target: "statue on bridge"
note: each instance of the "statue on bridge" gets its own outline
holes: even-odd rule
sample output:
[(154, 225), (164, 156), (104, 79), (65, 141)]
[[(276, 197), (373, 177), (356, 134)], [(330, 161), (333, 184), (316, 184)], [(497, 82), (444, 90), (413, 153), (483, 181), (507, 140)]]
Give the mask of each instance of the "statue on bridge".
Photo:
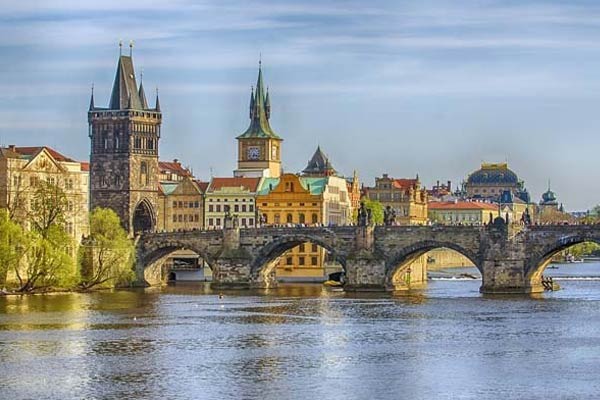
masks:
[(357, 216), (359, 226), (367, 226), (371, 225), (372, 219), (372, 217), (371, 210), (366, 208), (364, 202), (361, 202), (360, 207), (358, 211), (358, 218)]
[(240, 225), (238, 223), (238, 219), (237, 215), (232, 215), (231, 212), (231, 206), (229, 205), (224, 205), (224, 213), (225, 211), (223, 223), (224, 222), (223, 226), (227, 229), (236, 228)]
[(524, 225), (531, 225), (532, 223), (532, 221), (531, 216), (529, 212), (529, 208), (526, 208), (525, 212), (522, 215), (521, 219), (521, 223)]
[(396, 213), (394, 209), (390, 206), (388, 205), (384, 211), (384, 225), (386, 226), (390, 226), (394, 224), (395, 222), (396, 217)]

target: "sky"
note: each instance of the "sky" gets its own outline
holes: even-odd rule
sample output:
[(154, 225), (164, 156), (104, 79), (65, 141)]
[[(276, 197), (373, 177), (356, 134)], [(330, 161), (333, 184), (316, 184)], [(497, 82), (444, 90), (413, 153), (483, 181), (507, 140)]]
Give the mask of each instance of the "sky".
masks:
[(89, 159), (87, 111), (92, 83), (97, 106), (107, 106), (116, 68), (119, 40), (134, 42), (133, 57), (139, 81), (141, 72), (150, 104), (154, 104), (154, 87), (159, 88), (163, 125), (159, 151), (162, 160), (179, 159), (200, 178), (231, 175), (237, 160), (235, 137), (247, 129), (250, 87), (256, 83), (259, 56), (271, 98), (271, 127), (284, 139), (282, 151), (284, 171), (300, 172), (319, 144), (340, 173), (351, 176), (354, 169), (366, 185), (374, 185), (374, 176), (419, 177), (428, 188), (438, 180), (460, 183), (483, 162), (506, 162), (522, 179), (536, 202), (550, 185), (567, 210), (586, 210), (600, 202), (600, 3), (596, 1), (330, 1), (159, 1), (1, 0), (0, 15), (0, 145), (48, 145), (80, 161)]

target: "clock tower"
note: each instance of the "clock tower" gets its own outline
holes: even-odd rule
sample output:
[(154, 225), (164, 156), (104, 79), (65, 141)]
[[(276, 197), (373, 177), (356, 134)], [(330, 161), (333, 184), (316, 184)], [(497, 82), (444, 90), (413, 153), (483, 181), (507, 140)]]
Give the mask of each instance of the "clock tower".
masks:
[(238, 177), (279, 177), (281, 174), (281, 144), (283, 140), (273, 131), (269, 124), (270, 114), (270, 104), (269, 93), (264, 91), (261, 64), (259, 61), (259, 70), (256, 90), (251, 92), (249, 117), (251, 122), (247, 129), (244, 133), (237, 137), (238, 143), (238, 168), (234, 171), (234, 175)]

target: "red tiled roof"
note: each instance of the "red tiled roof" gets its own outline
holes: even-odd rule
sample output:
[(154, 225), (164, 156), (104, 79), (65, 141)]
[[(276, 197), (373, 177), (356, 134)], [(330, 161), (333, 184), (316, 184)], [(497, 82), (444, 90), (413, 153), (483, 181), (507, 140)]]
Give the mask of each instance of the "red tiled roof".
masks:
[(417, 186), (418, 180), (416, 179), (394, 179), (393, 181), (394, 187), (401, 189), (406, 189)]
[(187, 176), (191, 176), (191, 172), (186, 168), (182, 166), (180, 162), (174, 161), (170, 162), (164, 161), (159, 161), (159, 168), (161, 172), (169, 172), (183, 177)]
[(34, 156), (45, 148), (56, 161), (71, 162), (78, 162), (63, 155), (57, 151), (49, 147), (45, 146), (30, 146), (28, 147), (14, 147), (14, 151), (22, 155), (30, 156)]
[(82, 162), (80, 163), (81, 167), (81, 170), (84, 171), (89, 171), (89, 163), (87, 162)]
[(208, 190), (212, 191), (220, 189), (224, 187), (243, 187), (252, 192), (256, 192), (258, 188), (261, 178), (252, 178), (234, 177), (228, 178), (212, 178)]
[(193, 181), (195, 182), (203, 193), (205, 193), (207, 190), (210, 183), (211, 182), (205, 182), (198, 180)]
[(428, 209), (433, 210), (488, 210), (495, 211), (499, 210), (498, 205), (489, 203), (479, 202), (475, 202), (460, 201), (456, 202), (432, 202), (428, 203)]

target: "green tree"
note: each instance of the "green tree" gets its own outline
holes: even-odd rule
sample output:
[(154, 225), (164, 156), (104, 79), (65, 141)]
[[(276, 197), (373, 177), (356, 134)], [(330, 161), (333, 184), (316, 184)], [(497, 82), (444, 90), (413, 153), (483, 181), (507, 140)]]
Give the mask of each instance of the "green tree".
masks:
[(580, 258), (584, 256), (588, 256), (597, 251), (600, 250), (600, 245), (593, 242), (584, 242), (570, 247), (567, 251), (568, 254), (572, 254), (576, 258)]
[(72, 240), (61, 225), (52, 224), (45, 230), (44, 234), (35, 230), (27, 232), (25, 242), (27, 246), (25, 250), (25, 259), (14, 270), (19, 283), (19, 291), (26, 292), (51, 287), (67, 287), (73, 285), (76, 280), (76, 270), (71, 253), (73, 246)]
[(105, 287), (111, 287), (129, 284), (134, 278), (133, 268), (134, 254), (134, 246), (132, 240), (128, 238), (127, 232), (122, 227), (118, 216), (112, 209), (95, 208), (90, 216), (90, 236), (80, 248), (81, 272), (81, 288), (88, 289), (96, 286)]
[(20, 225), (13, 221), (10, 217), (10, 211), (7, 209), (0, 209), (0, 284), (4, 284), (6, 281), (7, 272), (12, 269), (13, 270), (18, 266), (24, 254), (24, 250), (26, 247), (26, 240), (25, 233)]
[(384, 208), (382, 204), (378, 201), (365, 198), (362, 201), (367, 209), (371, 210), (372, 222), (375, 224), (383, 224), (384, 220)]
[(37, 289), (58, 286), (64, 287), (72, 285), (76, 280), (77, 271), (72, 256), (74, 245), (72, 239), (67, 233), (64, 228), (67, 199), (65, 194), (59, 186), (47, 182), (39, 182), (32, 197), (27, 221), (31, 225), (31, 230), (25, 234), (22, 246), (24, 257), (19, 264), (15, 266), (15, 274), (19, 283), (19, 291), (28, 292)]

